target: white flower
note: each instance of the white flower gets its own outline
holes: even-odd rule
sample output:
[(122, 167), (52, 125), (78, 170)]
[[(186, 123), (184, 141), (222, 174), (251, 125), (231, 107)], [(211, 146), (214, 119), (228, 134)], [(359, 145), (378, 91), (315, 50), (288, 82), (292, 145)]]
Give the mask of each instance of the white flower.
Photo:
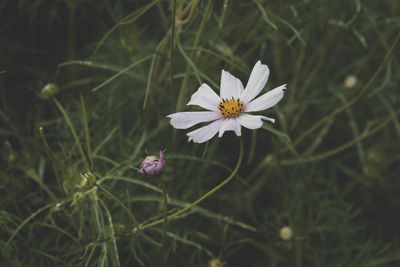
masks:
[(220, 97), (205, 83), (201, 85), (197, 91), (192, 95), (191, 99), (187, 105), (197, 105), (209, 111), (187, 112), (180, 112), (168, 115), (167, 117), (172, 118), (170, 122), (173, 127), (179, 129), (187, 129), (199, 123), (212, 121), (210, 124), (188, 133), (189, 139), (197, 143), (202, 143), (208, 141), (218, 132), (220, 138), (227, 131), (234, 131), (238, 137), (241, 135), (241, 126), (251, 129), (256, 129), (261, 128), (264, 120), (270, 121), (274, 123), (274, 119), (264, 116), (247, 114), (247, 112), (254, 112), (267, 109), (278, 103), (282, 98), (286, 88), (286, 84), (280, 86), (264, 94), (257, 98), (255, 98), (262, 90), (267, 82), (270, 71), (267, 65), (262, 64), (259, 60), (253, 68), (245, 90), (240, 80), (235, 77), (223, 69), (221, 74)]

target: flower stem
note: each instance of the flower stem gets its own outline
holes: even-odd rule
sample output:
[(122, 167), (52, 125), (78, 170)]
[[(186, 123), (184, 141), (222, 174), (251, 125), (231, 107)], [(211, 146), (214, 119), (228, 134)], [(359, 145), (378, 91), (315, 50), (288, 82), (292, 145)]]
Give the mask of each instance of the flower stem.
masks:
[(198, 199), (192, 203), (185, 207), (170, 215), (166, 217), (144, 225), (141, 224), (136, 227), (132, 230), (132, 234), (133, 233), (137, 231), (146, 229), (159, 224), (165, 221), (166, 220), (170, 220), (182, 214), (198, 204), (221, 188), (233, 179), (238, 171), (242, 162), (244, 150), (243, 141), (241, 137), (240, 140), (240, 149), (238, 161), (235, 168), (229, 177), (202, 196)]
[[(210, 12), (211, 13), (214, 1), (208, 1), (208, 3), (204, 14), (202, 19), (194, 41), (190, 58), (194, 61), (194, 57), (196, 52), (196, 49), (200, 40), (200, 36), (202, 36), (202, 33), (204, 29), (204, 27), (209, 17)], [(176, 112), (177, 112), (181, 111), (184, 92), (187, 86), (186, 85), (189, 79), (190, 75), (190, 65), (188, 61), (186, 65), (185, 75), (182, 82), (178, 97), (176, 108)], [(179, 42), (179, 39), (177, 39), (177, 42)]]
[(139, 223), (133, 214), (129, 209), (129, 208), (124, 205), (123, 202), (116, 197), (110, 192), (102, 186), (100, 184), (96, 184), (98, 188), (99, 188), (103, 191), (105, 195), (112, 199), (119, 205), (123, 208), (133, 222), (135, 224)]
[(160, 178), (161, 187), (162, 189), (164, 202), (163, 209), (163, 215), (164, 219), (163, 224), (162, 243), (161, 253), (163, 261), (164, 260), (166, 259), (164, 257), (165, 253), (165, 244), (167, 227), (167, 223), (168, 219), (167, 216), (168, 198), (166, 188), (164, 183), (162, 179)]

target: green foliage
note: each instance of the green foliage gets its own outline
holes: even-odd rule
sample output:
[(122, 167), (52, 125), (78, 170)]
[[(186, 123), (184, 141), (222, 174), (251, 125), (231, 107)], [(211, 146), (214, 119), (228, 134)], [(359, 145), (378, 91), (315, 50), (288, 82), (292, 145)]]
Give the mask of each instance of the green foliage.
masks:
[[(157, 0), (121, 1), (103, 0), (45, 1), (7, 0), (0, 3), (1, 28), (0, 83), (0, 165), (0, 266), (184, 266), (260, 266), (395, 266), (400, 264), (400, 202), (398, 196), (400, 189), (400, 125), (399, 120), (400, 48), (400, 6), (397, 0), (375, 1), (310, 1)], [(243, 128), (244, 158), (238, 173), (233, 171), (239, 155), (238, 139), (231, 131), (202, 145), (187, 142), (185, 130), (173, 130), (166, 115), (177, 111), (197, 109), (184, 106), (200, 85), (205, 82), (218, 91), (221, 69), (225, 69), (246, 83), (252, 67), (258, 59), (269, 66), (271, 74), (265, 91), (284, 83), (288, 84), (284, 98), (275, 108), (265, 111), (265, 115), (276, 118), (276, 122), (254, 132)], [(160, 179), (141, 176), (137, 168), (146, 155), (158, 155), (159, 150), (165, 150), (166, 164)], [(233, 181), (185, 212), (178, 213), (233, 174)], [(288, 241), (278, 235), (283, 226), (289, 226), (294, 234)]]

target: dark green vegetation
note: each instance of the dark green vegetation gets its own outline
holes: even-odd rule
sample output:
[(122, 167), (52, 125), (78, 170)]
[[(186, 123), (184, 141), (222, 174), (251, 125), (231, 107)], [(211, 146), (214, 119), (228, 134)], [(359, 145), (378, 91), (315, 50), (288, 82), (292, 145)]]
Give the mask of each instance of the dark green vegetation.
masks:
[[(398, 0), (374, 1), (349, 0), (259, 1), (173, 1), (100, 1), (90, 0), (50, 1), (6, 0), (0, 2), (0, 154), (0, 266), (207, 266), (210, 260), (217, 258), (231, 266), (395, 266), (400, 264), (400, 125), (399, 121), (400, 47), (400, 4)], [(228, 177), (235, 165), (239, 154), (239, 139), (230, 131), (220, 139), (215, 137), (207, 144), (188, 143), (185, 130), (174, 130), (165, 116), (178, 110), (195, 110), (185, 105), (201, 83), (206, 82), (215, 89), (219, 88), (221, 69), (226, 69), (246, 83), (252, 67), (258, 59), (270, 66), (271, 74), (265, 91), (285, 83), (289, 84), (285, 96), (278, 106), (264, 113), (277, 119), (275, 126), (265, 122), (265, 128), (254, 131), (243, 129), (244, 159), (237, 176), (227, 185), (189, 211), (169, 221), (164, 235), (163, 223), (132, 232), (138, 224), (145, 225), (163, 218), (163, 201), (162, 186), (157, 178), (143, 178), (136, 169), (145, 156), (165, 148), (166, 166), (161, 176), (169, 196), (168, 215), (173, 213), (197, 199)], [(293, 229), (293, 237), (286, 241), (280, 237), (279, 230), (288, 225)], [(82, 174), (97, 180), (80, 189)], [(344, 81), (351, 74), (358, 79), (354, 86), (345, 86)]]

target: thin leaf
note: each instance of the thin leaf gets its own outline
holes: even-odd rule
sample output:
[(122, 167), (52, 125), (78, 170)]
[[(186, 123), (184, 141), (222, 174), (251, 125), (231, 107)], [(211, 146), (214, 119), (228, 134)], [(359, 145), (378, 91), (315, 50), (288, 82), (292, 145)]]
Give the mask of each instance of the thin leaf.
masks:
[(291, 138), (285, 133), (273, 127), (268, 124), (264, 123), (262, 127), (265, 131), (266, 130), (271, 133), (277, 136), (283, 140), (288, 143), (291, 143)]

